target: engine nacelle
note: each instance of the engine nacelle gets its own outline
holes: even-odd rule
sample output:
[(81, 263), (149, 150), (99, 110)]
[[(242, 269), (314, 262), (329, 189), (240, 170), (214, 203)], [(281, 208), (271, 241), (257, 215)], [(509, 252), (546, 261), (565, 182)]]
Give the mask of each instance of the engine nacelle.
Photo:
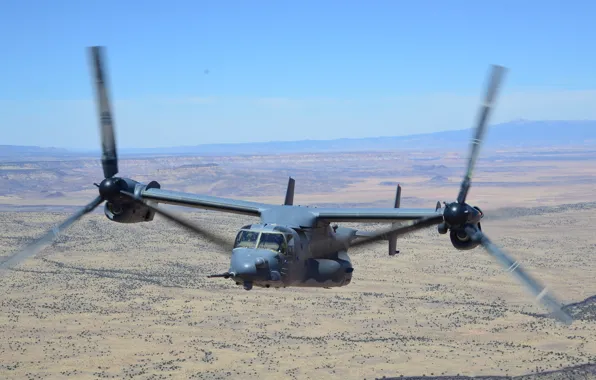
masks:
[[(104, 212), (107, 218), (118, 223), (133, 223), (148, 222), (153, 220), (155, 212), (145, 206), (127, 198), (121, 198), (116, 201), (106, 201), (104, 207)], [(153, 188), (160, 188), (159, 182), (153, 181), (146, 185), (140, 183), (129, 179), (122, 179), (126, 182), (127, 190), (128, 191), (136, 195), (146, 189)], [(152, 204), (155, 202), (144, 201)]]
[(336, 258), (320, 258), (316, 259), (310, 258), (306, 260), (306, 272), (299, 286), (304, 287), (325, 287), (329, 288), (345, 286), (351, 283), (353, 272), (353, 266), (346, 252), (339, 252)]
[[(459, 250), (468, 250), (476, 248), (480, 243), (479, 241), (473, 241), (468, 235), (463, 228), (461, 229), (450, 229), (450, 239), (453, 247)], [(481, 231), (481, 225), (477, 222), (476, 227)]]
[(132, 223), (147, 222), (153, 220), (154, 212), (146, 207), (133, 202), (119, 203), (115, 204), (115, 203), (106, 202), (104, 208), (104, 213), (110, 220), (121, 223)]

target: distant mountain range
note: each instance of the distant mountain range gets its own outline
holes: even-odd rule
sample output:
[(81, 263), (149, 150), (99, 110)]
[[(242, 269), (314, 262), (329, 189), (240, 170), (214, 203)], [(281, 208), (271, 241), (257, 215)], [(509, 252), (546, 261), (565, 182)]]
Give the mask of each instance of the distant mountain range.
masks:
[[(405, 150), (431, 149), (449, 150), (454, 148), (459, 149), (468, 144), (472, 135), (471, 129), (463, 129), (404, 136), (388, 136), (365, 138), (347, 138), (327, 140), (276, 141), (253, 143), (225, 144), (210, 144), (161, 148), (120, 149), (120, 155), (184, 155), (188, 154), (203, 155), (247, 154), (265, 153), (269, 154), (356, 151)], [(596, 120), (576, 121), (538, 121), (518, 120), (491, 126), (488, 130), (484, 143), (486, 147), (497, 148), (596, 145)], [(21, 146), (0, 145), (0, 157), (4, 157), (20, 155), (35, 156), (45, 155), (60, 156), (81, 155), (81, 152), (75, 152), (64, 149)], [(88, 154), (97, 154), (99, 151), (89, 151)]]
[(70, 152), (66, 149), (61, 148), (45, 147), (31, 146), (9, 145), (0, 145), (0, 155), (26, 154), (67, 154)]

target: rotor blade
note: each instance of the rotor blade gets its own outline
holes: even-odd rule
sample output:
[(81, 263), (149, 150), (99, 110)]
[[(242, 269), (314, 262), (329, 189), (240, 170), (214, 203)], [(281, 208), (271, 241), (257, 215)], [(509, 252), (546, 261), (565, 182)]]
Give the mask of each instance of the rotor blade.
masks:
[(461, 185), (460, 191), (457, 200), (460, 204), (465, 202), (471, 184), (471, 180), (476, 161), (480, 150), (480, 146), (485, 133), (488, 120), (495, 98), (497, 94), (506, 70), (503, 66), (493, 65), (492, 67), (490, 81), (489, 81), (483, 105), (482, 105), (475, 130), (475, 134), (470, 144), (470, 151), (468, 159), (467, 171)]
[(4, 269), (8, 269), (14, 266), (30, 257), (35, 255), (58, 237), (59, 233), (65, 230), (84, 215), (94, 210), (103, 200), (101, 197), (97, 197), (91, 202), (71, 216), (59, 225), (55, 227), (40, 238), (30, 244), (20, 251), (16, 253), (6, 260), (0, 263), (0, 270)]
[(397, 226), (385, 229), (378, 230), (373, 232), (373, 235), (365, 237), (350, 243), (349, 246), (353, 247), (365, 245), (382, 240), (388, 240), (390, 236), (396, 236), (398, 237), (415, 231), (433, 226), (443, 222), (443, 215), (437, 215), (414, 221), (412, 224), (404, 226)]
[(188, 221), (170, 212), (158, 207), (152, 205), (138, 198), (132, 193), (122, 191), (120, 192), (139, 203), (170, 220), (205, 238), (215, 244), (226, 253), (230, 254), (233, 248), (232, 244), (230, 244), (230, 240), (225, 239)]
[(95, 85), (97, 107), (100, 121), (100, 130), (102, 149), (102, 165), (105, 178), (112, 177), (118, 173), (118, 164), (112, 112), (107, 87), (107, 79), (104, 71), (105, 61), (102, 57), (105, 48), (98, 46), (89, 47)]
[(564, 311), (560, 302), (559, 302), (547, 292), (547, 288), (531, 276), (524, 270), (519, 262), (514, 260), (494, 244), (490, 240), (485, 234), (478, 230), (467, 228), (466, 232), (480, 241), (481, 245), (487, 250), (490, 255), (498, 261), (501, 266), (516, 277), (528, 289), (530, 293), (536, 297), (536, 300), (543, 304), (546, 308), (550, 310), (557, 319), (565, 324), (569, 324), (573, 321), (571, 316)]
[[(437, 215), (416, 220), (412, 224), (404, 226), (394, 226), (389, 228), (373, 231), (371, 235), (362, 238), (354, 241), (336, 240), (330, 244), (329, 244), (327, 240), (318, 244), (323, 244), (327, 243), (329, 252), (365, 245), (382, 240), (388, 240), (390, 236), (394, 236), (398, 237), (415, 231), (435, 225), (443, 222), (443, 215)], [(316, 246), (312, 248), (316, 250)]]

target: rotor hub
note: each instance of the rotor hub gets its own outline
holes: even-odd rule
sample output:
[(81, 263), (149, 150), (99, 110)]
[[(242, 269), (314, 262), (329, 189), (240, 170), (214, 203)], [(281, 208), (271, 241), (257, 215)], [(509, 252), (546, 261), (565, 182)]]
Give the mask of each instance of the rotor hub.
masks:
[(466, 223), (470, 220), (470, 208), (467, 204), (463, 203), (454, 202), (447, 205), (443, 214), (444, 219), (446, 223), (450, 226), (460, 226)]
[(99, 186), (99, 192), (101, 197), (105, 200), (110, 201), (114, 201), (122, 198), (121, 190), (128, 190), (128, 187), (126, 183), (123, 179), (114, 177), (104, 179)]

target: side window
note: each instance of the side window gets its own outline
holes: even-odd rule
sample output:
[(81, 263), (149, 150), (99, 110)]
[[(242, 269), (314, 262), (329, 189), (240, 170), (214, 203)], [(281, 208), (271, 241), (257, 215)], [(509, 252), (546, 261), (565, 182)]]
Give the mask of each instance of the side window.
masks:
[(280, 246), (279, 252), (284, 255), (288, 252), (288, 245), (285, 236), (281, 234), (279, 234), (279, 238)]
[(304, 232), (305, 231), (300, 231), (298, 232), (300, 239), (300, 249), (305, 249), (304, 247), (304, 243), (302, 242), (307, 242), (308, 240), (308, 238)]
[(293, 235), (289, 234), (287, 236), (286, 234), (287, 246), (287, 253), (289, 256), (293, 256), (294, 254), (294, 246)]

